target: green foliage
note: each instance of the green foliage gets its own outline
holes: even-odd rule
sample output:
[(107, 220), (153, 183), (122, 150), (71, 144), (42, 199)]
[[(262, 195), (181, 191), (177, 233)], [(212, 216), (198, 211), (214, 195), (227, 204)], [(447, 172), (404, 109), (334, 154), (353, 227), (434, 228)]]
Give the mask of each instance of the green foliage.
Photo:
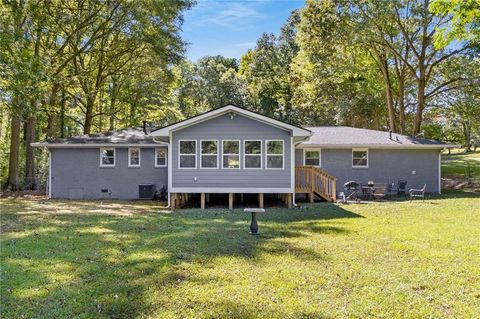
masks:
[(445, 47), (454, 41), (465, 41), (469, 42), (478, 49), (480, 49), (480, 2), (477, 0), (433, 0), (429, 7), (432, 12), (439, 15), (445, 15), (449, 16), (450, 21), (448, 25), (438, 29), (435, 35), (435, 45), (438, 47)]

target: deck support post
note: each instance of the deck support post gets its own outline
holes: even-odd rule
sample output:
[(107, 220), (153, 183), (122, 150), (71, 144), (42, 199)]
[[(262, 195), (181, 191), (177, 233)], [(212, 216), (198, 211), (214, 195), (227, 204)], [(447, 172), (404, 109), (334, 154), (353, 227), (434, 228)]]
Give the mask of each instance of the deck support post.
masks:
[(244, 195), (242, 192), (240, 195), (240, 200), (243, 204), (244, 199)]
[(171, 205), (171, 209), (175, 209), (176, 207), (176, 193), (172, 193), (170, 194), (171, 198), (171, 202), (170, 200)]
[(205, 193), (201, 193), (201, 209), (205, 209)]
[(290, 193), (288, 193), (286, 197), (287, 199), (287, 206), (288, 208), (292, 208), (292, 194)]
[(233, 210), (234, 197), (234, 193), (229, 193), (229, 210)]
[(258, 196), (259, 204), (259, 208), (264, 208), (264, 195), (263, 193), (259, 193)]
[(310, 191), (309, 196), (310, 203), (314, 203), (314, 194), (315, 193), (311, 192)]
[(209, 203), (210, 201), (210, 193), (206, 193), (206, 203)]

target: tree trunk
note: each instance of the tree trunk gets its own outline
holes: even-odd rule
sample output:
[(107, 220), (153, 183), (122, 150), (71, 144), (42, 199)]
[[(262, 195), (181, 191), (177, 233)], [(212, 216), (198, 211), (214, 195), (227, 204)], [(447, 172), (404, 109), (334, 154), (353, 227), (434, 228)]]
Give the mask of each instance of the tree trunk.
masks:
[(420, 133), (421, 131), (421, 126), (423, 118), (423, 113), (425, 106), (426, 101), (425, 92), (425, 86), (426, 84), (424, 76), (421, 71), (420, 74), (419, 78), (417, 82), (418, 83), (417, 88), (418, 92), (417, 95), (417, 108), (415, 113), (413, 134), (416, 135)]
[(471, 128), (469, 124), (464, 122), (465, 123), (462, 123), (464, 139), (465, 143), (465, 151), (467, 152), (471, 152)]
[(59, 84), (55, 83), (51, 87), (49, 100), (47, 106), (47, 128), (46, 133), (47, 137), (56, 137), (58, 132), (57, 127), (57, 115), (55, 111), (57, 106), (57, 95), (59, 87)]
[(388, 113), (388, 118), (389, 126), (391, 131), (396, 132), (395, 121), (395, 110), (393, 98), (393, 94), (392, 85), (390, 80), (390, 76), (388, 63), (386, 54), (384, 52), (380, 52), (375, 49), (373, 54), (372, 54), (382, 74), (382, 78), (384, 86), (385, 92), (386, 101)]
[(405, 91), (404, 78), (400, 77), (398, 81), (398, 96), (399, 116), (399, 129), (401, 134), (405, 134), (406, 133), (405, 112)]
[(19, 151), (20, 143), (21, 121), (21, 116), (14, 111), (11, 118), (11, 129), (10, 144), (9, 167), (8, 176), (7, 189), (13, 190), (15, 191), (19, 189)]
[(87, 98), (86, 105), (86, 110), (84, 126), (84, 134), (90, 134), (93, 120), (93, 119), (94, 99), (89, 95)]
[(36, 119), (35, 115), (30, 115), (27, 119), (25, 123), (25, 146), (26, 154), (25, 177), (25, 189), (32, 190), (36, 188), (35, 171), (35, 158), (34, 149), (31, 145), (31, 143), (35, 142), (36, 124)]
[(66, 101), (65, 94), (65, 90), (63, 87), (62, 92), (62, 98), (60, 108), (60, 137), (63, 138), (65, 137), (65, 105)]
[(389, 125), (391, 132), (396, 132), (395, 119), (395, 111), (393, 97), (392, 89), (390, 80), (390, 76), (388, 68), (388, 64), (385, 56), (379, 56), (380, 64), (380, 68), (382, 73), (384, 86), (385, 90), (387, 107), (388, 113)]

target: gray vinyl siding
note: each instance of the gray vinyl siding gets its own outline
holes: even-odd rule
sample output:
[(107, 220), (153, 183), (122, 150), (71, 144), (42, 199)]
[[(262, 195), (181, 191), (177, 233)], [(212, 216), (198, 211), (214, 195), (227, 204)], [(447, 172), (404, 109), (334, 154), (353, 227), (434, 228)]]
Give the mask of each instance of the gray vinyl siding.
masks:
[[(155, 184), (157, 189), (168, 185), (167, 173), (167, 168), (155, 168), (155, 153), (154, 148), (141, 148), (141, 166), (138, 168), (128, 167), (128, 148), (116, 148), (115, 159), (115, 167), (100, 167), (99, 148), (55, 148), (51, 150), (52, 198), (72, 198), (95, 199), (107, 198), (118, 199), (138, 199), (138, 184)], [(107, 193), (102, 193), (100, 189), (107, 189), (111, 191), (111, 196)]]
[[(226, 188), (227, 193), (229, 188), (291, 188), (291, 132), (237, 114), (234, 119), (230, 119), (228, 115), (224, 115), (193, 125), (172, 133), (172, 188)], [(201, 139), (214, 139), (219, 140), (219, 169), (200, 169), (200, 143)], [(178, 169), (178, 154), (179, 140), (197, 140), (197, 169)], [(240, 169), (222, 169), (221, 141), (227, 139), (240, 140)], [(243, 140), (262, 140), (262, 169), (244, 169), (243, 152)], [(267, 169), (265, 164), (266, 148), (265, 141), (271, 139), (284, 140), (284, 169)], [(197, 182), (193, 181), (196, 176)]]
[[(379, 183), (397, 183), (399, 179), (407, 180), (407, 189), (412, 188), (420, 188), (427, 183), (427, 191), (433, 193), (439, 193), (438, 184), (438, 158), (439, 150), (405, 149), (369, 149), (368, 168), (352, 168), (352, 149), (321, 149), (321, 169), (337, 178), (337, 192), (343, 191), (343, 185), (348, 181), (353, 180), (362, 183), (366, 183), (370, 180)], [(303, 149), (296, 149), (296, 165), (303, 165)], [(415, 170), (415, 174), (411, 173)]]

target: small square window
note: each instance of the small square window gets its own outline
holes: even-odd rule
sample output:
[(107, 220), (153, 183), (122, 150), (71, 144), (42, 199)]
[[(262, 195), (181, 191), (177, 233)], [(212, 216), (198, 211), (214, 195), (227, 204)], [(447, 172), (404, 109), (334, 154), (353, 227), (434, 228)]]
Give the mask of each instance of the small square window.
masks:
[(304, 156), (305, 160), (304, 161), (304, 165), (311, 166), (315, 166), (320, 167), (321, 165), (321, 151), (319, 150), (304, 150)]
[(128, 166), (131, 167), (140, 167), (140, 148), (129, 148), (128, 151)]
[(155, 150), (155, 167), (166, 167), (167, 165), (167, 149), (165, 148), (158, 148), (156, 149)]
[(352, 152), (352, 167), (363, 168), (368, 168), (368, 150), (366, 149), (353, 149)]
[(104, 148), (100, 149), (100, 166), (103, 167), (114, 167), (115, 165), (115, 149), (113, 148)]

